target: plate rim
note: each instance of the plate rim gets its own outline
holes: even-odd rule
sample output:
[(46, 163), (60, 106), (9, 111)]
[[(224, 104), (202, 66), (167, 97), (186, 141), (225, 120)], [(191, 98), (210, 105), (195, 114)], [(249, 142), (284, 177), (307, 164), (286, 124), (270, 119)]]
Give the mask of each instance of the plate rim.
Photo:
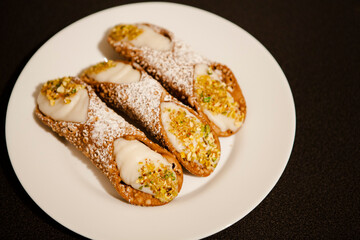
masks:
[(22, 70), (17, 79), (12, 90), (9, 100), (6, 113), (5, 128), (6, 144), (8, 151), (10, 162), (19, 181), (24, 189), (34, 202), (48, 215), (54, 220), (65, 227), (74, 232), (81, 235), (86, 236), (78, 232), (72, 228), (58, 221), (56, 217), (51, 215), (41, 207), (38, 203), (25, 187), (20, 178), (16, 169), (13, 164), (13, 157), (8, 145), (9, 141), (9, 129), (8, 125), (9, 117), (14, 96), (15, 90), (21, 82), (21, 78), (23, 74), (29, 66), (29, 62), (31, 62), (33, 58), (39, 54), (39, 50), (40, 52), (48, 42), (55, 38), (67, 29), (79, 23), (104, 12), (134, 5), (147, 5), (158, 4), (163, 5), (176, 6), (175, 5), (184, 7), (189, 8), (196, 11), (201, 11), (207, 14), (209, 14), (235, 26), (253, 39), (259, 45), (271, 56), (277, 65), (286, 81), (287, 87), (292, 101), (291, 105), (293, 106), (293, 131), (291, 145), (286, 154), (288, 157), (284, 163), (277, 178), (267, 192), (253, 207), (249, 207), (249, 211), (245, 214), (229, 221), (233, 223), (224, 224), (217, 229), (210, 231), (204, 235), (203, 233), (194, 237), (205, 237), (210, 236), (230, 226), (244, 217), (248, 214), (254, 209), (265, 199), (275, 186), (282, 176), (284, 171), (291, 156), (291, 153), (294, 145), (296, 133), (296, 111), (295, 104), (290, 85), (285, 75), (280, 66), (276, 60), (271, 54), (263, 45), (263, 44), (246, 31), (237, 25), (222, 17), (215, 14), (202, 9), (187, 5), (177, 3), (161, 2), (144, 2), (142, 3), (133, 3), (116, 6), (109, 8), (93, 13), (78, 20), (70, 24), (62, 29), (56, 33), (42, 44), (40, 48), (38, 48), (28, 61)]

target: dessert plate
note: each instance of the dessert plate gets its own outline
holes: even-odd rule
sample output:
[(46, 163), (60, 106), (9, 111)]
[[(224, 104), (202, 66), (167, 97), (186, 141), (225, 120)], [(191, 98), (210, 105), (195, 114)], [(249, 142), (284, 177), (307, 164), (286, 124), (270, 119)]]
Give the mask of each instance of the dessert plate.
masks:
[[(52, 37), (37, 51), (24, 68), (15, 85), (9, 101), (6, 119), (6, 140), (11, 163), (19, 180), (29, 195), (44, 211), (59, 223), (79, 234), (92, 239), (199, 239), (213, 234), (227, 227), (241, 219), (259, 204), (273, 188), (284, 170), (292, 149), (295, 133), (295, 109), (291, 91), (286, 78), (278, 64), (268, 51), (254, 38), (238, 26), (220, 17), (205, 11), (191, 7), (172, 3), (138, 3), (111, 8), (86, 17), (70, 25)], [(125, 22), (148, 22), (162, 26), (172, 31), (194, 49), (208, 58), (228, 65), (233, 71), (238, 80), (246, 99), (248, 108), (247, 118), (243, 127), (235, 136), (221, 139), (222, 155), (220, 162), (214, 173), (208, 178), (195, 177), (185, 172), (183, 189), (175, 200), (161, 207), (141, 207), (130, 205), (122, 200), (104, 176), (79, 152), (63, 139), (58, 137), (40, 123), (34, 116), (35, 100), (42, 83), (49, 80), (64, 76), (76, 75), (85, 68), (104, 59), (114, 59), (118, 58), (106, 41), (106, 33), (112, 26)]]

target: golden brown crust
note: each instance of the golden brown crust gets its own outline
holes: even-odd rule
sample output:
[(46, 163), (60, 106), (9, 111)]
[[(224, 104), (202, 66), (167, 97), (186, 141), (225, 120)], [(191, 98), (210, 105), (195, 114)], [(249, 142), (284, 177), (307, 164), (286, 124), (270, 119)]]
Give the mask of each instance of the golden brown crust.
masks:
[[(173, 164), (174, 170), (177, 176), (178, 184), (178, 192), (181, 189), (183, 180), (182, 169), (180, 165), (172, 154), (151, 141), (139, 130), (128, 123), (122, 118), (110, 110), (106, 106), (95, 94), (91, 87), (85, 84), (89, 94), (89, 101), (88, 118), (86, 122), (82, 123), (77, 123), (53, 120), (52, 118), (45, 115), (36, 106), (35, 114), (43, 123), (51, 128), (55, 132), (66, 139), (71, 143), (87, 157), (88, 157), (95, 166), (105, 174), (119, 194), (127, 201), (132, 204), (144, 206), (155, 206), (167, 204), (162, 202), (154, 196), (135, 189), (121, 181), (120, 173), (117, 167), (113, 154), (114, 148), (113, 144), (115, 140), (121, 137), (129, 140), (134, 139), (139, 140), (153, 150), (159, 153), (166, 158), (168, 162)], [(101, 121), (97, 113), (98, 108), (108, 109), (106, 112), (112, 112), (113, 117), (119, 122), (118, 129), (109, 134), (113, 136), (103, 136), (103, 141), (99, 145), (99, 140), (90, 134), (94, 129), (95, 122)], [(80, 83), (84, 83), (79, 80), (74, 80)]]
[[(214, 69), (219, 70), (222, 72), (222, 78), (226, 85), (232, 88), (234, 90), (231, 92), (229, 92), (234, 99), (234, 101), (238, 103), (239, 105), (240, 112), (244, 114), (244, 119), (245, 121), (247, 108), (246, 106), (246, 102), (241, 89), (232, 71), (225, 65), (218, 63), (212, 63), (211, 67)], [(230, 136), (234, 134), (240, 130), (240, 128), (239, 128), (235, 131), (233, 131), (229, 129), (228, 130), (224, 132), (211, 121), (209, 119), (202, 109), (198, 99), (194, 98), (194, 99), (191, 105), (196, 109), (198, 113), (208, 121), (212, 128), (219, 137), (226, 137)], [(243, 124), (244, 121), (241, 123)]]
[[(168, 138), (164, 128), (161, 129), (161, 130), (164, 137), (165, 145), (163, 146), (167, 146), (171, 152), (175, 155), (179, 162), (191, 173), (197, 176), (204, 177), (208, 176), (215, 170), (213, 169), (209, 169), (203, 166), (192, 161), (188, 161), (182, 158), (180, 154), (170, 142)], [(180, 105), (178, 101), (174, 101), (174, 103), (188, 110), (193, 115), (197, 116), (200, 121), (206, 123), (210, 124), (209, 123), (203, 116), (198, 114), (191, 108), (182, 104)], [(220, 140), (216, 137), (214, 137), (215, 141), (215, 143), (220, 150)], [(212, 128), (211, 131), (214, 134), (212, 135), (216, 136), (214, 131)], [(164, 97), (163, 96), (162, 101), (164, 101)]]
[[(130, 95), (136, 94), (136, 97), (140, 97), (141, 93), (137, 91), (132, 94), (128, 92), (129, 88), (128, 84), (119, 84), (107, 82), (98, 82), (87, 75), (86, 71), (81, 75), (83, 80), (92, 86), (104, 102), (105, 102), (114, 109), (128, 116), (133, 120), (146, 129), (148, 133), (158, 141), (163, 146), (170, 150), (169, 151), (175, 155), (177, 160), (191, 173), (198, 176), (205, 177), (209, 175), (213, 172), (214, 168), (207, 168), (200, 164), (182, 158), (180, 154), (171, 143), (168, 137), (165, 129), (161, 121), (161, 117), (160, 104), (163, 102), (171, 102), (187, 110), (196, 117), (204, 124), (210, 124), (204, 116), (200, 115), (191, 108), (181, 103), (170, 95), (160, 84), (155, 81), (141, 68), (136, 63), (124, 61), (118, 61), (127, 64), (131, 64), (136, 69), (141, 72), (141, 79), (145, 82), (141, 85), (146, 86), (145, 81), (151, 81), (157, 84), (155, 86), (156, 90), (155, 93), (148, 97), (141, 96), (145, 99), (150, 98), (154, 101), (155, 98), (159, 98), (155, 106), (145, 106), (147, 112), (146, 115), (152, 120), (145, 119), (145, 113), (139, 113), (139, 109), (133, 106), (129, 103)], [(215, 132), (211, 129), (217, 148), (220, 149), (220, 142)], [(156, 109), (150, 109), (152, 108), (158, 108)]]
[[(240, 128), (240, 127), (235, 131), (229, 130), (223, 131), (212, 122), (206, 115), (200, 105), (200, 100), (196, 98), (193, 89), (195, 79), (194, 78), (194, 66), (198, 63), (205, 63), (210, 65), (221, 71), (223, 76), (222, 80), (227, 86), (232, 87), (233, 91), (229, 92), (234, 99), (239, 105), (239, 109), (244, 115), (243, 121), (241, 123), (242, 126), (246, 116), (246, 103), (240, 87), (232, 71), (225, 65), (211, 61), (201, 57), (190, 50), (184, 47), (182, 42), (176, 39), (173, 33), (161, 27), (147, 23), (140, 23), (134, 25), (145, 25), (151, 28), (155, 31), (169, 38), (172, 44), (171, 54), (164, 52), (156, 52), (156, 56), (148, 56), (153, 54), (153, 52), (137, 47), (130, 43), (125, 41), (116, 41), (109, 36), (107, 40), (112, 47), (123, 57), (139, 64), (149, 74), (161, 83), (167, 91), (184, 103), (189, 105), (195, 109), (199, 114), (206, 118), (217, 135), (221, 137), (227, 137), (237, 132)], [(190, 64), (193, 69), (179, 77), (175, 76), (175, 77), (168, 73), (166, 68), (172, 67), (182, 69), (188, 68)], [(150, 59), (161, 59), (161, 55), (167, 55), (162, 59), (169, 65), (164, 68), (164, 63), (156, 63), (152, 60), (151, 64), (149, 60)], [(180, 79), (184, 79), (189, 78), (187, 82), (185, 80), (183, 84), (177, 84)], [(169, 56), (173, 59), (169, 62)], [(187, 85), (186, 87), (182, 87), (181, 85)], [(188, 86), (191, 90), (187, 89)]]

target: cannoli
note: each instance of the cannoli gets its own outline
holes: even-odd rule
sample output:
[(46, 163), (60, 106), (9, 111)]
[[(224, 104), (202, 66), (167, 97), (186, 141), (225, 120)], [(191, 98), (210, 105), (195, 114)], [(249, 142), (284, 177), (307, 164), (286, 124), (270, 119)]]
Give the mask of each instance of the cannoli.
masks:
[(163, 148), (148, 139), (145, 134), (124, 119), (103, 103), (90, 86), (76, 77), (65, 77), (49, 81), (43, 85), (37, 99), (37, 106), (35, 113), (38, 118), (55, 132), (66, 139), (91, 160), (94, 165), (103, 172), (120, 195), (131, 204), (146, 206), (154, 206), (166, 204), (175, 198), (181, 189), (183, 178), (181, 166), (173, 155)]
[(227, 66), (207, 59), (194, 52), (186, 44), (175, 37), (173, 33), (163, 28), (150, 24), (145, 23), (129, 25), (123, 24), (118, 25), (111, 29), (108, 37), (108, 41), (114, 49), (124, 57), (139, 64), (152, 76), (161, 83), (168, 91), (180, 100), (194, 108), (197, 112), (208, 120), (218, 136), (230, 136), (239, 130), (245, 120), (246, 112), (246, 103), (243, 94), (233, 73)]
[(220, 143), (218, 138), (209, 125), (206, 119), (197, 114), (193, 109), (183, 104), (171, 95), (162, 87), (160, 83), (147, 74), (138, 64), (124, 61), (110, 61), (102, 62), (90, 67), (84, 71), (81, 76), (83, 80), (91, 85), (103, 100), (110, 106), (123, 114), (125, 114), (135, 121), (163, 146), (168, 148), (177, 158), (182, 165), (191, 173), (198, 176), (207, 176), (212, 173), (217, 165), (220, 158)]

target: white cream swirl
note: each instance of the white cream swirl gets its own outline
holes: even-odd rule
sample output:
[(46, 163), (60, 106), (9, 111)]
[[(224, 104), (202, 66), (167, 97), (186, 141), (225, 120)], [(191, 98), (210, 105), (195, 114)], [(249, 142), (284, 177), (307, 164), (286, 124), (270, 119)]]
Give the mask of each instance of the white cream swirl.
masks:
[(55, 104), (51, 105), (47, 97), (43, 93), (39, 93), (37, 100), (38, 106), (41, 112), (55, 120), (75, 122), (85, 122), (87, 119), (89, 100), (88, 93), (86, 89), (81, 89), (76, 93), (69, 97), (70, 101), (69, 103), (65, 103), (63, 98), (59, 98), (55, 100)]

